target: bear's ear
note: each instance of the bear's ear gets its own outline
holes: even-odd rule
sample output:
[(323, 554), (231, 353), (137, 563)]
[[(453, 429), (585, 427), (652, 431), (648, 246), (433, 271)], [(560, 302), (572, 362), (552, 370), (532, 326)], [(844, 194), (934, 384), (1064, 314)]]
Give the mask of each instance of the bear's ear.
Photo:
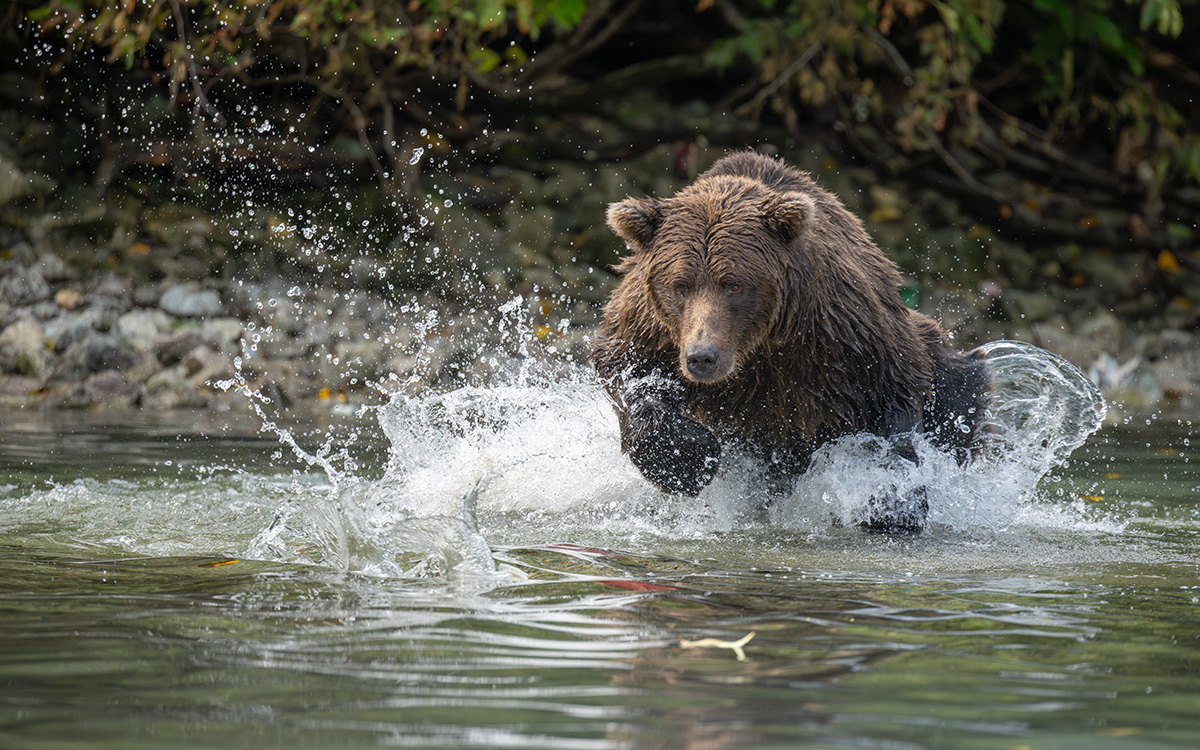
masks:
[(815, 203), (809, 195), (799, 192), (787, 192), (770, 199), (764, 205), (764, 219), (768, 226), (776, 231), (789, 242), (795, 239), (812, 219), (816, 210)]
[(611, 230), (635, 250), (648, 244), (661, 221), (661, 202), (652, 198), (641, 199), (628, 198), (619, 202), (610, 204), (607, 211), (607, 223)]

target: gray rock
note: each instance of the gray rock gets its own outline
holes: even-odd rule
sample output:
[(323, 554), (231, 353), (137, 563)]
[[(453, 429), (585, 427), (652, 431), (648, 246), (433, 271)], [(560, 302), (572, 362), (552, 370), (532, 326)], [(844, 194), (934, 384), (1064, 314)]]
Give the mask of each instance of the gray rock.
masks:
[(91, 332), (109, 330), (115, 322), (116, 316), (115, 310), (99, 307), (93, 307), (58, 316), (46, 322), (46, 335), (53, 345), (54, 352), (64, 352), (71, 344), (84, 338)]
[(33, 317), (43, 321), (47, 321), (60, 315), (64, 311), (59, 305), (50, 300), (40, 300), (24, 307)]
[(143, 388), (137, 381), (120, 372), (110, 370), (93, 374), (71, 391), (69, 400), (61, 405), (73, 408), (91, 408), (96, 409), (119, 408), (130, 408), (138, 405), (143, 397)]
[(306, 328), (306, 317), (300, 305), (286, 299), (276, 306), (265, 311), (266, 319), (277, 333), (281, 333), (291, 336), (300, 335)]
[(50, 374), (49, 379), (69, 382), (80, 381), (92, 374), (112, 370), (129, 370), (142, 363), (144, 359), (134, 349), (119, 339), (110, 335), (94, 332), (90, 332), (81, 339), (71, 344), (62, 355)]
[(102, 298), (106, 297), (115, 300), (121, 300), (121, 302), (111, 302), (111, 306), (119, 306), (126, 303), (131, 299), (133, 290), (133, 282), (128, 278), (107, 272), (90, 285), (90, 294)]
[(319, 386), (301, 377), (291, 363), (276, 361), (257, 362), (253, 367), (252, 380), (249, 386), (251, 390), (283, 406), (291, 406), (299, 399), (314, 399), (319, 391)]
[(38, 255), (37, 264), (44, 279), (50, 282), (59, 282), (76, 280), (79, 276), (69, 268), (59, 255), (48, 252)]
[(307, 336), (298, 336), (280, 335), (276, 333), (260, 342), (259, 349), (263, 355), (271, 359), (295, 359), (307, 356), (313, 347)]
[(49, 299), (51, 295), (51, 289), (39, 268), (20, 265), (11, 266), (7, 273), (0, 277), (0, 299), (4, 299), (13, 306), (26, 305), (43, 300)]
[(1099, 352), (1106, 352), (1116, 355), (1122, 351), (1125, 326), (1117, 316), (1107, 311), (1099, 310), (1091, 315), (1077, 322), (1076, 329), (1077, 336), (1089, 344)]
[(165, 291), (159, 301), (160, 307), (170, 314), (181, 317), (212, 317), (221, 314), (223, 310), (219, 294), (215, 290), (198, 289), (185, 285), (175, 285)]
[(162, 409), (185, 408), (198, 408), (206, 406), (211, 399), (211, 395), (193, 386), (182, 373), (180, 368), (171, 368), (156, 373), (146, 381), (143, 402), (144, 408)]
[(143, 310), (139, 309), (128, 312), (118, 318), (112, 331), (136, 350), (142, 352), (151, 352), (156, 349), (160, 338), (171, 330), (173, 318), (160, 310)]
[(36, 378), (20, 375), (10, 375), (0, 374), (0, 407), (9, 408), (22, 408), (30, 403), (35, 396), (40, 387), (40, 381)]
[(177, 331), (166, 337), (159, 340), (156, 355), (158, 359), (163, 365), (170, 366), (179, 363), (188, 353), (197, 348), (208, 344), (207, 338), (197, 329), (193, 327), (188, 327)]
[(184, 374), (192, 386), (197, 387), (211, 384), (217, 381), (233, 378), (236, 374), (234, 366), (228, 357), (205, 345), (201, 345), (195, 348), (184, 357), (180, 363)]
[(132, 295), (132, 300), (134, 304), (142, 307), (153, 307), (158, 305), (161, 298), (161, 292), (157, 285), (151, 284), (139, 284), (134, 287)]
[(31, 319), (22, 319), (11, 324), (0, 333), (0, 371), (15, 373), (31, 377), (41, 377), (47, 369), (50, 357), (46, 344), (46, 335), (41, 325)]
[(114, 337), (100, 334), (86, 338), (80, 343), (82, 350), (82, 361), (87, 370), (98, 373), (109, 370), (122, 370), (131, 368), (140, 361), (134, 350), (130, 347)]
[(243, 322), (236, 318), (223, 317), (205, 321), (200, 327), (200, 333), (208, 342), (221, 351), (235, 351), (237, 342), (242, 338), (245, 326)]
[(377, 378), (382, 374), (386, 359), (384, 348), (379, 342), (368, 340), (339, 342), (335, 347), (335, 352), (338, 362), (338, 370), (342, 384), (359, 385)]
[(1118, 318), (1105, 310), (1098, 310), (1074, 321), (1073, 325), (1056, 316), (1045, 322), (1037, 323), (1032, 326), (1033, 342), (1039, 346), (1062, 356), (1081, 369), (1089, 368), (1103, 355), (1128, 359), (1123, 348), (1124, 326)]

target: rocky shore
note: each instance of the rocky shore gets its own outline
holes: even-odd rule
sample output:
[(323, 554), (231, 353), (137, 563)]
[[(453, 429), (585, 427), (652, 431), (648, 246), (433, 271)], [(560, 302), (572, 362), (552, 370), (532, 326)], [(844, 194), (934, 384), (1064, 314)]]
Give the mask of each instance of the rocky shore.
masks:
[[(106, 209), (67, 221), (45, 196), (7, 190), (0, 217), (0, 407), (20, 409), (246, 409), (249, 390), (286, 408), (338, 409), (378, 401), (397, 388), (444, 387), (487, 380), (533, 356), (550, 368), (583, 358), (602, 301), (616, 280), (608, 269), (621, 248), (603, 227), (604, 206), (629, 194), (671, 194), (689, 179), (670, 167), (675, 154), (665, 146), (625, 165), (553, 163), (525, 173), (497, 169), (469, 177), (450, 175), (421, 184), (431, 232), (382, 252), (371, 246), (306, 242), (302, 219), (289, 219), (280, 207), (224, 215), (211, 209), (108, 200)], [(1200, 278), (1168, 253), (1140, 266), (1088, 247), (1031, 247), (1008, 241), (945, 204), (935, 192), (882, 186), (870, 170), (839, 165), (829, 154), (808, 150), (786, 155), (842, 197), (909, 277), (908, 301), (942, 321), (963, 349), (998, 337), (1026, 340), (1062, 355), (1098, 381), (1114, 405), (1114, 417), (1166, 410), (1193, 412), (1200, 407)], [(715, 152), (692, 155), (705, 165)], [(37, 184), (27, 173), (15, 185)]]

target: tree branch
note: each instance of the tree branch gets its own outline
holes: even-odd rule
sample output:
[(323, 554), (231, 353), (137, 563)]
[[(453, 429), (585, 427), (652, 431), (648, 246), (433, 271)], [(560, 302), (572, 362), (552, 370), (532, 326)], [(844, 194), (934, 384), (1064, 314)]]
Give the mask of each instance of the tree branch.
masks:
[(179, 0), (169, 0), (174, 18), (182, 53), (188, 68), (188, 75), (194, 98), (194, 116), (198, 115), (202, 109), (212, 116), (219, 127), (223, 128), (226, 123), (225, 118), (207, 98), (200, 80), (200, 75), (187, 39), (182, 9)]

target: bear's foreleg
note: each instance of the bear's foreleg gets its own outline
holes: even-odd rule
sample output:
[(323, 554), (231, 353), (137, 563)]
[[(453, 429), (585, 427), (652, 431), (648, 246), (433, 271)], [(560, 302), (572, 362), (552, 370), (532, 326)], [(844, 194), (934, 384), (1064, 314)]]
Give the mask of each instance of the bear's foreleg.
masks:
[(647, 480), (666, 492), (694, 496), (712, 481), (719, 466), (721, 450), (719, 442), (710, 430), (679, 412), (654, 401), (643, 401), (629, 409), (621, 423), (622, 443), (631, 460)]
[(715, 435), (707, 428), (683, 413), (683, 387), (672, 369), (676, 356), (642, 354), (632, 357), (624, 347), (614, 346), (610, 340), (601, 338), (593, 355), (602, 384), (612, 400), (619, 422), (622, 449), (646, 479), (664, 492), (695, 496), (712, 481), (720, 465), (721, 447)]
[(991, 376), (985, 357), (976, 353), (962, 354), (946, 346), (939, 346), (933, 350), (935, 370), (931, 394), (922, 418), (922, 430), (938, 448), (952, 454), (960, 465), (966, 465), (979, 450), (991, 394)]
[[(967, 464), (979, 448), (991, 387), (990, 373), (984, 358), (976, 354), (964, 355), (944, 345), (937, 345), (933, 351), (935, 371), (931, 397), (925, 408), (920, 429), (937, 448), (952, 455), (961, 466)], [(924, 528), (929, 510), (926, 487), (920, 485), (902, 492), (894, 486), (870, 499), (866, 519), (859, 524), (865, 530), (880, 533), (920, 533)], [(891, 439), (891, 451), (899, 460), (915, 464), (920, 463), (910, 436), (900, 435)]]
[(924, 528), (928, 513), (927, 489), (923, 485), (901, 492), (894, 486), (879, 495), (874, 495), (869, 499), (867, 517), (859, 524), (862, 529), (870, 532), (892, 534), (919, 534)]
[[(899, 534), (917, 534), (924, 529), (929, 510), (926, 489), (924, 484), (901, 491), (895, 484), (882, 491), (869, 498), (866, 518), (858, 525), (865, 530), (876, 533)], [(889, 452), (897, 461), (907, 465), (918, 465), (919, 459), (910, 435), (898, 435), (889, 440)]]

